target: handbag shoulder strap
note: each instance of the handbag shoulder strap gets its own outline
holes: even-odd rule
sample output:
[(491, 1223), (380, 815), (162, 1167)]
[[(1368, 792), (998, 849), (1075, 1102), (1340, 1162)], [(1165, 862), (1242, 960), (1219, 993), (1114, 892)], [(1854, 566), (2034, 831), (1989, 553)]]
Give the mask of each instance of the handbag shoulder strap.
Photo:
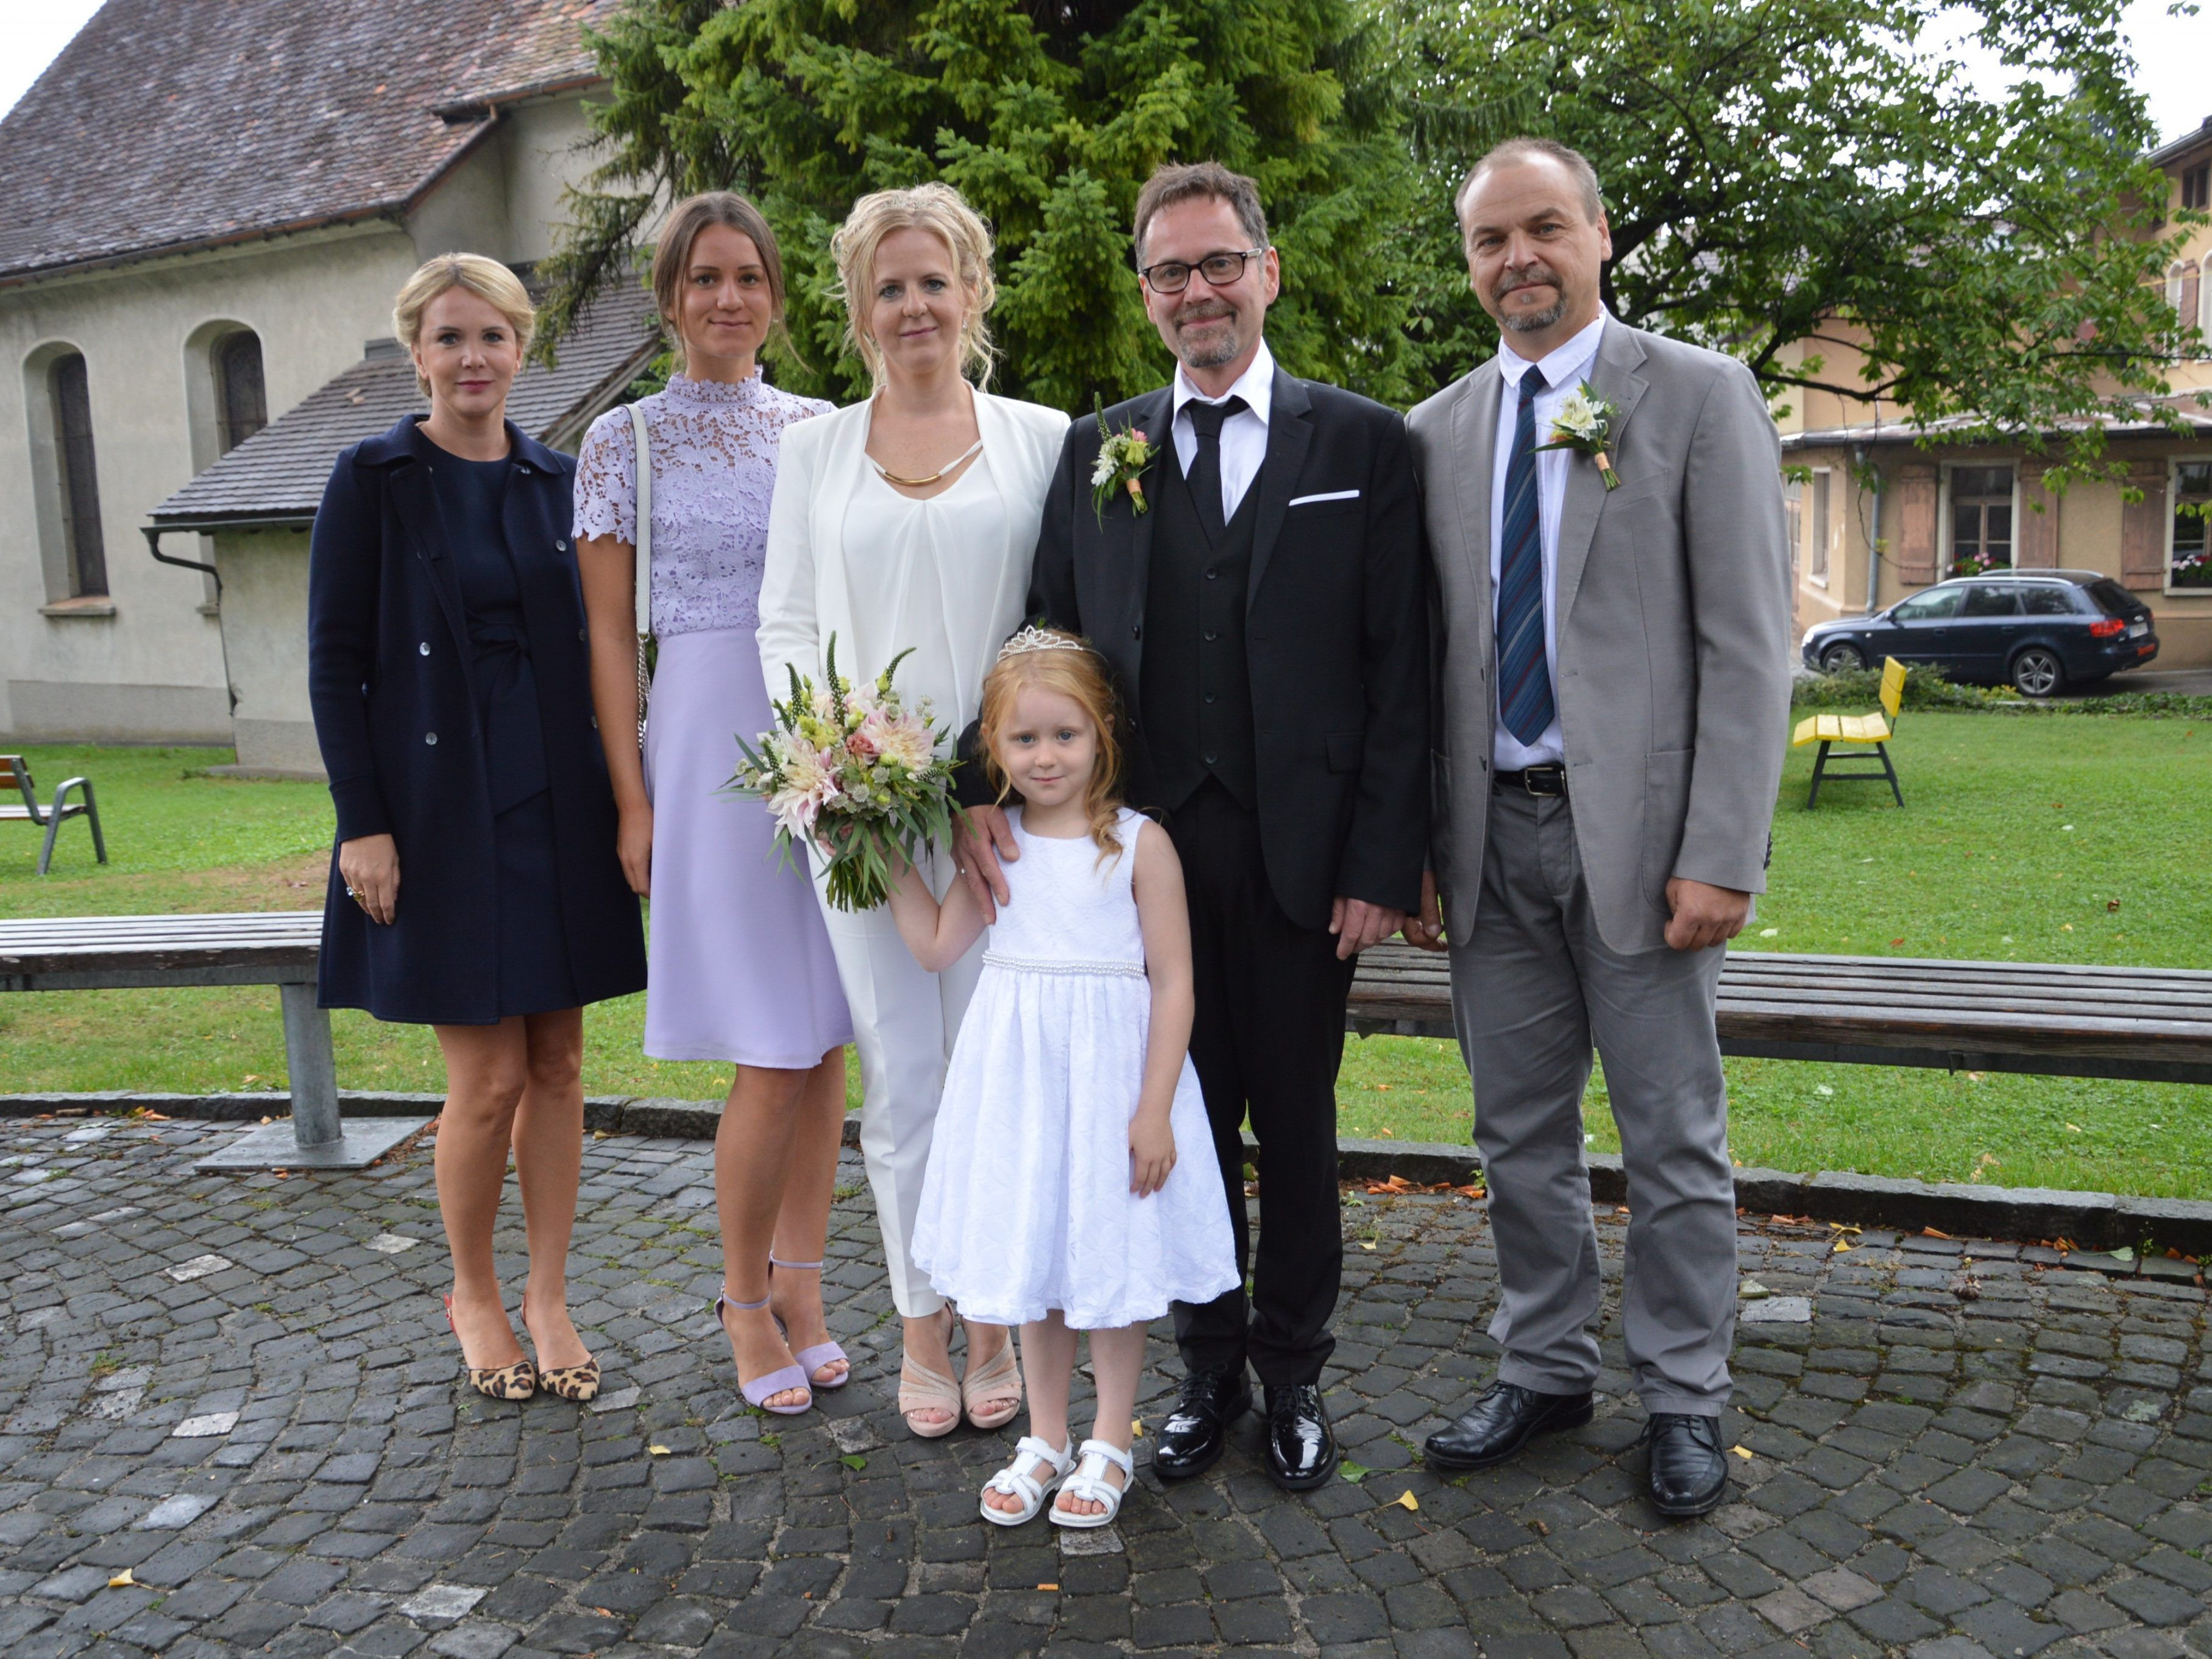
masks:
[(641, 404), (634, 402), (629, 407), (635, 444), (635, 572), (634, 586), (636, 633), (641, 641), (652, 635), (651, 580), (652, 465), (646, 417)]

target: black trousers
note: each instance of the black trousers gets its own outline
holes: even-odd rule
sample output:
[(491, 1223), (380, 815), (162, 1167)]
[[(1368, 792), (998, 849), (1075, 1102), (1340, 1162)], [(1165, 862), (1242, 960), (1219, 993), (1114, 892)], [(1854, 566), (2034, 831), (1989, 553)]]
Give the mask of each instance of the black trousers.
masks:
[[(1192, 927), (1196, 1008), (1191, 1048), (1230, 1204), (1239, 1273), (1248, 1284), (1204, 1304), (1175, 1304), (1176, 1335), (1187, 1367), (1240, 1369), (1248, 1360), (1263, 1384), (1277, 1388), (1317, 1382), (1334, 1345), (1329, 1327), (1340, 1283), (1342, 1249), (1337, 1170), (1335, 1082), (1342, 1054), (1346, 1008), (1356, 962), (1337, 960), (1334, 936), (1293, 923), (1275, 900), (1264, 865), (1257, 817), (1212, 780), (1164, 820), (1183, 866)], [(1241, 1132), (1248, 1114), (1259, 1149), (1261, 1227), (1255, 1257), (1249, 1234)]]

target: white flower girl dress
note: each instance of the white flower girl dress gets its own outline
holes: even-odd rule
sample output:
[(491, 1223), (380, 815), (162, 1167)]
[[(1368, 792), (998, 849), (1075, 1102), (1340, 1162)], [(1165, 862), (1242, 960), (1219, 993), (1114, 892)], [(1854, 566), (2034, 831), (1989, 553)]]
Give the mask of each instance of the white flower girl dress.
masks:
[(1140, 1096), (1152, 1006), (1132, 877), (1138, 837), (1166, 832), (1127, 808), (1118, 816), (1119, 853), (1103, 857), (1093, 838), (1042, 838), (1025, 832), (1018, 807), (1008, 812), (1021, 856), (1004, 867), (1012, 897), (988, 933), (982, 975), (957, 1037), (936, 1121), (911, 1253), (934, 1287), (969, 1319), (1012, 1327), (1059, 1310), (1072, 1329), (1110, 1329), (1159, 1318), (1172, 1301), (1207, 1302), (1237, 1284), (1229, 1212), (1196, 1074), (1186, 1055), (1170, 1115), (1178, 1159), (1163, 1188), (1141, 1200), (1132, 1192), (1128, 1128)]

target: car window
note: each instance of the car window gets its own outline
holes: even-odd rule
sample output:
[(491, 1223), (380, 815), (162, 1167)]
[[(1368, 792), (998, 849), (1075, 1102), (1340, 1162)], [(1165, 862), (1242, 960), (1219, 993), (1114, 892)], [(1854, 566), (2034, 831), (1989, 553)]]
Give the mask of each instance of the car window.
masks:
[(2021, 610), (2019, 591), (2012, 586), (1988, 584), (1976, 584), (1968, 588), (1967, 596), (1959, 614), (1969, 617), (1997, 617), (2018, 616)]
[(2125, 617), (2134, 617), (2138, 611), (2138, 603), (2129, 592), (2110, 579), (2104, 579), (2087, 585), (2086, 590), (2098, 607), (2109, 616)]
[(1929, 589), (1900, 602), (1893, 613), (1893, 619), (1901, 622), (1948, 618), (1957, 614), (1965, 589), (1960, 586), (1943, 586)]
[(2054, 585), (2037, 585), (2025, 588), (2021, 596), (2025, 615), (2042, 617), (2075, 615), (2068, 589)]

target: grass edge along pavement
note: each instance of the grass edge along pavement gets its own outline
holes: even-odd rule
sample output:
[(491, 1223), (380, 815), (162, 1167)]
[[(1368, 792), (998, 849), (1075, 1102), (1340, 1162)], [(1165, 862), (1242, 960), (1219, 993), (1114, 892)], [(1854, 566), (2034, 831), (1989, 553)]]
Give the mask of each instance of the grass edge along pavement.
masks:
[[(1745, 945), (1763, 951), (2154, 966), (2203, 966), (2212, 931), (2212, 887), (2199, 880), (2192, 850), (2203, 799), (2212, 798), (2212, 755), (2186, 720), (2045, 720), (1935, 710), (1907, 715), (1897, 744), (1909, 810), (1873, 790), (1826, 793), (1815, 812), (1802, 808), (1807, 750), (1791, 755), (1778, 805), (1776, 865)], [(2212, 1124), (2186, 1086), (1737, 1059), (1729, 1060), (1733, 1158), (1754, 1167), (2185, 1198), (2212, 1197)], [(328, 843), (327, 794), (317, 787), (199, 777), (210, 751), (34, 750), (40, 766), (99, 775), (115, 865), (94, 869), (88, 852), (47, 882), (33, 876), (36, 836), (0, 837), (0, 915), (301, 908), (319, 901)], [(0, 996), (0, 1044), (12, 1058), (0, 1088), (206, 1095), (272, 1088), (284, 1078), (281, 1025), (273, 994), (217, 988)], [(1471, 1137), (1473, 1093), (1455, 1047), (1442, 1041), (1376, 1036), (1349, 1043), (1339, 1088), (1339, 1135), (1462, 1145)], [(642, 1058), (641, 999), (600, 1006), (586, 1018), (586, 1089), (594, 1095), (709, 1099), (727, 1088), (728, 1067)], [(332, 1021), (342, 1083), (357, 1091), (435, 1091), (444, 1078), (430, 1034), (341, 1012)], [(1591, 1152), (1619, 1150), (1601, 1071), (1584, 1105)]]
[[(1735, 1173), (1739, 1214), (1769, 1216), (1779, 1222), (1828, 1222), (1844, 1233), (1875, 1226), (1936, 1238), (1966, 1237), (2007, 1241), (2028, 1246), (2029, 1259), (2122, 1277), (2145, 1276), (2203, 1284), (2197, 1258), (2212, 1256), (2212, 1201), (1959, 1183), (1939, 1183), (1829, 1171), (1805, 1174), (1740, 1167)], [(0, 1118), (53, 1120), (116, 1116), (265, 1123), (283, 1115), (287, 1097), (276, 1094), (205, 1096), (0, 1094)], [(1339, 1179), (1368, 1192), (1395, 1194), (1449, 1188), (1480, 1200), (1480, 1158), (1470, 1147), (1389, 1139), (1339, 1139)], [(612, 1134), (712, 1142), (720, 1122), (718, 1103), (613, 1096), (586, 1097), (586, 1129), (598, 1139)], [(344, 1112), (356, 1117), (413, 1115), (441, 1103), (436, 1094), (342, 1094)], [(1617, 1154), (1588, 1155), (1593, 1204), (1625, 1206), (1628, 1192), (1623, 1159)], [(843, 1124), (843, 1145), (858, 1149), (860, 1122), (849, 1115)], [(1257, 1142), (1245, 1132), (1246, 1152), (1257, 1160)]]

